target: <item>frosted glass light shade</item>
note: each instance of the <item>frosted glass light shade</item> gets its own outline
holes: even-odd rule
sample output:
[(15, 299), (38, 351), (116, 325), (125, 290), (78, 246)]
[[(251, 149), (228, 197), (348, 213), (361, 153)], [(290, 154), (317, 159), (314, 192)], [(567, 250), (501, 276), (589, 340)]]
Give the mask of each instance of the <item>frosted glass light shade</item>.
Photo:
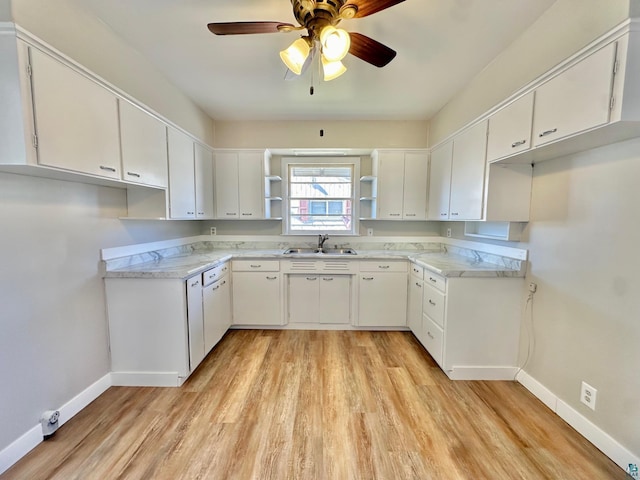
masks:
[(322, 57), (322, 62), (324, 77), (324, 81), (329, 81), (337, 78), (347, 71), (347, 69), (341, 61), (330, 61), (323, 56)]
[(280, 56), (283, 62), (291, 71), (297, 75), (300, 75), (305, 62), (310, 53), (310, 46), (304, 38), (299, 38), (290, 45), (287, 49), (280, 52)]
[(320, 35), (320, 41), (322, 48), (322, 52), (325, 58), (330, 62), (342, 60), (350, 50), (350, 36), (345, 30), (339, 29), (332, 26), (327, 26), (322, 31)]

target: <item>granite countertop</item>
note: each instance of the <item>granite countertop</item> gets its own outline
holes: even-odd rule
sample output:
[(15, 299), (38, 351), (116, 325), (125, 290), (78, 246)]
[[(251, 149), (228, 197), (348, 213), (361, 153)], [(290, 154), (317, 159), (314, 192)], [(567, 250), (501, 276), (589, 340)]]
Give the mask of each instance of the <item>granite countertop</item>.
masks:
[(519, 268), (521, 262), (516, 262), (512, 265), (502, 265), (485, 261), (480, 258), (466, 256), (443, 252), (422, 252), (418, 250), (357, 250), (357, 255), (305, 254), (284, 254), (282, 249), (272, 250), (213, 250), (206, 252), (196, 252), (164, 257), (152, 261), (106, 271), (104, 277), (109, 278), (150, 278), (185, 279), (232, 259), (268, 258), (277, 260), (302, 258), (362, 260), (371, 259), (407, 259), (427, 269), (446, 277), (524, 277), (524, 270)]

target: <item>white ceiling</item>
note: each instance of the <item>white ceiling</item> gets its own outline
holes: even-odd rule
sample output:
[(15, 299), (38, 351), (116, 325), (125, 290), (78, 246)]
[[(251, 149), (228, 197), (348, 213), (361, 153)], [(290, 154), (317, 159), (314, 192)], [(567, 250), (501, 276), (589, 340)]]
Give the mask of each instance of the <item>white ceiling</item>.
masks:
[(367, 35), (397, 51), (397, 57), (381, 70), (349, 55), (344, 61), (349, 71), (331, 83), (315, 80), (315, 94), (310, 97), (311, 69), (294, 81), (284, 81), (285, 70), (278, 53), (296, 39), (299, 33), (223, 36), (213, 36), (205, 26), (210, 22), (270, 20), (296, 24), (289, 0), (77, 0), (150, 61), (169, 79), (215, 120), (308, 120), (319, 119), (354, 120), (426, 120), (437, 112), (480, 71), (543, 13), (556, 0), (410, 0), (365, 18), (342, 21), (342, 28)]

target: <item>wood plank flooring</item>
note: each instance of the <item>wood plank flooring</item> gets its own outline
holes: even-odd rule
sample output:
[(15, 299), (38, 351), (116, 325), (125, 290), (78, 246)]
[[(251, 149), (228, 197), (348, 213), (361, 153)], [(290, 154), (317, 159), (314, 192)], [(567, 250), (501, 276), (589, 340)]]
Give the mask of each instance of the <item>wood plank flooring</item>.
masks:
[(409, 332), (261, 331), (230, 331), (182, 388), (145, 388), (113, 387), (57, 431), (56, 435), (36, 448), (0, 478), (8, 479), (234, 479), (312, 480), (387, 479), (494, 479), (625, 479), (623, 471), (515, 382), (450, 382)]

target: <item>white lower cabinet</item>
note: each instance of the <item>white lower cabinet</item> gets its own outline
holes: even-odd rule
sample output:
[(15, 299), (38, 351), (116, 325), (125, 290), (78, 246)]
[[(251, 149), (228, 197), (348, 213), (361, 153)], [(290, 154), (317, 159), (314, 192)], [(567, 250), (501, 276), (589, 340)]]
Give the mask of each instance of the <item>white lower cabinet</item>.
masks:
[(417, 338), (422, 342), (422, 337), (423, 293), (424, 286), (423, 275), (423, 268), (412, 264), (411, 267), (411, 274), (409, 277), (408, 296), (407, 325)]
[(349, 324), (351, 320), (351, 300), (352, 296), (351, 275), (320, 275), (307, 274), (303, 275), (288, 275), (287, 303), (288, 311), (288, 322), (294, 324), (298, 323), (317, 324)]
[(204, 327), (204, 344), (205, 354), (209, 352), (220, 340), (224, 335), (232, 323), (231, 298), (231, 278), (229, 274), (229, 262), (202, 273), (203, 285), (202, 296)]
[(283, 325), (282, 304), (282, 277), (279, 269), (279, 261), (269, 260), (238, 260), (232, 262), (233, 280), (232, 292), (233, 312), (233, 325)]
[(421, 328), (412, 323), (412, 329), (421, 343), (450, 378), (456, 380), (500, 380), (512, 379), (516, 373), (520, 326), (520, 310), (523, 279), (506, 277), (474, 278), (445, 278), (425, 269), (424, 278)]
[(202, 289), (200, 275), (186, 280), (172, 279), (106, 278), (105, 283), (109, 325), (112, 379), (114, 385), (158, 386), (180, 386), (205, 356), (202, 298)]
[(363, 327), (401, 327), (407, 325), (407, 261), (390, 261), (386, 262), (372, 261), (361, 261), (358, 279), (358, 320), (357, 325)]

